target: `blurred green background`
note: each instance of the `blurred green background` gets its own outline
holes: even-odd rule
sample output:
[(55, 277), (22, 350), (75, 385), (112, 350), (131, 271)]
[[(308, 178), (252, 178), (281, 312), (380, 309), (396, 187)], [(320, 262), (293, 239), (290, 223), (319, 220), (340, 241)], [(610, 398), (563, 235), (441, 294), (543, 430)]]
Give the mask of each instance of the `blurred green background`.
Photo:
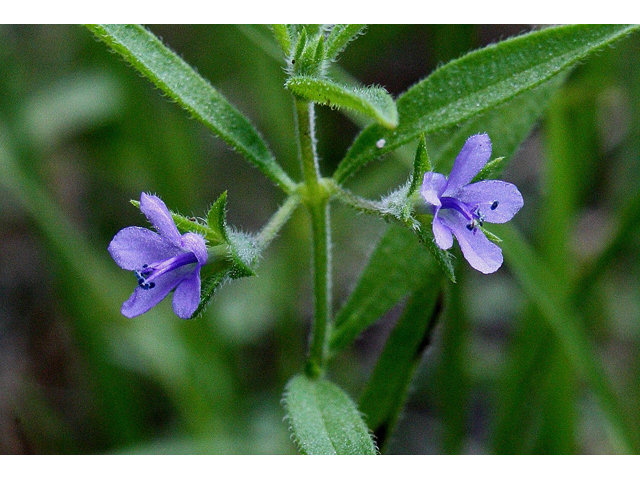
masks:
[[(116, 232), (129, 225), (147, 226), (145, 218), (128, 202), (142, 191), (158, 193), (171, 209), (200, 217), (223, 190), (229, 190), (229, 223), (246, 231), (257, 232), (284, 199), (268, 180), (83, 29), (76, 26), (0, 26), (0, 452), (5, 454), (122, 453), (294, 453), (280, 400), (286, 381), (303, 368), (311, 312), (309, 226), (305, 212), (299, 210), (262, 258), (257, 276), (225, 285), (203, 317), (187, 322), (174, 317), (169, 301), (131, 321), (118, 312), (135, 285), (133, 276), (115, 266), (105, 247)], [(504, 178), (520, 186), (526, 205), (513, 221), (559, 282), (553, 286), (585, 328), (628, 419), (640, 426), (640, 197), (640, 38), (637, 34), (590, 58), (575, 69), (534, 131), (511, 161)], [(463, 264), (458, 285), (450, 290), (444, 315), (414, 381), (406, 408), (388, 453), (615, 453), (617, 442), (592, 391), (570, 365), (536, 298), (512, 276), (508, 260), (498, 273), (486, 277)], [(284, 88), (284, 66), (265, 27), (202, 26), (150, 26), (151, 30), (210, 81), (259, 128), (285, 170), (299, 179), (291, 98)], [(440, 65), (470, 50), (535, 28), (531, 26), (408, 26), (372, 26), (341, 55), (340, 66), (364, 84), (379, 83), (396, 96)], [(385, 226), (383, 222), (336, 205), (333, 209), (335, 308), (345, 300)], [(330, 376), (357, 399), (390, 330), (402, 309), (400, 304), (335, 361)], [(331, 174), (359, 129), (340, 112), (318, 107), (319, 150), (324, 174)], [(360, 172), (350, 185), (365, 196), (377, 197), (404, 182), (411, 169), (406, 159), (391, 157)]]

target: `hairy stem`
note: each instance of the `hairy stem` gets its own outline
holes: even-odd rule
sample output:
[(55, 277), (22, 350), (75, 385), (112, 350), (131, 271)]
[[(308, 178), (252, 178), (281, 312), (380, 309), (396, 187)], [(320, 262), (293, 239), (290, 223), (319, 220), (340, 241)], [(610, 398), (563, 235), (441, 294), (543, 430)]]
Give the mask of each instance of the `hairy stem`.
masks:
[(336, 197), (336, 199), (360, 212), (370, 214), (379, 215), (385, 215), (384, 207), (378, 202), (364, 198), (357, 195), (351, 191), (343, 187), (332, 179), (327, 182), (332, 194)]
[(329, 205), (327, 201), (322, 204), (310, 206), (313, 238), (314, 272), (314, 290), (315, 302), (314, 321), (307, 369), (307, 373), (313, 377), (319, 376), (323, 371), (328, 355), (328, 346), (329, 332), (331, 325), (331, 268), (329, 212)]
[(301, 201), (300, 195), (294, 194), (287, 198), (287, 199), (273, 215), (267, 223), (258, 234), (257, 239), (260, 249), (266, 248), (275, 237), (276, 237), (280, 230), (286, 223)]
[(304, 198), (311, 217), (313, 244), (314, 296), (314, 315), (308, 361), (306, 369), (307, 376), (315, 377), (320, 376), (323, 372), (328, 353), (328, 342), (331, 317), (331, 241), (329, 207), (329, 193), (320, 175), (315, 145), (314, 116), (314, 104), (296, 98), (295, 103), (296, 108), (297, 130), (299, 142), (299, 152), (304, 182), (306, 188)]

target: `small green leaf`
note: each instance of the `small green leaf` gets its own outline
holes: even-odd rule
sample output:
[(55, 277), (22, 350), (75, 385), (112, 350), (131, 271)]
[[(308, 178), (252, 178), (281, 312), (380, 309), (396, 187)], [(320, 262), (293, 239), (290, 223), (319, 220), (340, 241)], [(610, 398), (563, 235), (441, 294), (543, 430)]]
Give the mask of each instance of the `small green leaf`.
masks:
[(333, 108), (347, 108), (361, 113), (371, 118), (386, 128), (395, 128), (398, 123), (398, 114), (394, 101), (385, 89), (378, 87), (352, 87), (336, 83), (330, 80), (303, 76), (296, 76), (289, 79), (285, 85), (295, 95), (322, 105), (327, 105)]
[(292, 44), (292, 32), (288, 25), (280, 24), (271, 25), (271, 29), (276, 40), (283, 54), (287, 57), (291, 54)]
[(340, 454), (347, 455), (376, 455), (377, 451), (368, 429), (354, 403), (344, 391), (334, 384), (324, 379), (311, 380), (304, 375), (297, 375), (288, 382), (283, 400), (295, 443), (301, 452), (305, 454), (328, 455)]
[(297, 37), (294, 55), (291, 59), (290, 63), (289, 74), (296, 76), (311, 76), (309, 77), (324, 76), (327, 64), (325, 60), (324, 35), (317, 25), (313, 26), (306, 25), (301, 28)]
[[(638, 26), (618, 25), (571, 25), (549, 28), (524, 35), (478, 50), (445, 65), (398, 97), (397, 106), (401, 122), (392, 133), (375, 124), (366, 128), (356, 139), (335, 173), (333, 178), (341, 184), (368, 162), (411, 141), (423, 132), (429, 134), (451, 127), (497, 107), (518, 95), (546, 82), (574, 65), (593, 52), (636, 30)], [(380, 140), (384, 140), (383, 148), (378, 147)]]
[(236, 149), (286, 192), (291, 193), (296, 185), (278, 164), (261, 136), (244, 116), (190, 66), (161, 42), (157, 37), (140, 25), (86, 25), (90, 30), (101, 40), (111, 47), (136, 69), (148, 78), (159, 88), (231, 146)]
[(415, 291), (390, 335), (361, 397), (359, 404), (367, 424), (375, 433), (381, 448), (390, 435), (403, 406), (413, 374), (422, 357), (424, 350), (430, 343), (432, 333), (442, 306), (441, 289), (442, 284), (441, 277), (434, 272), (431, 276), (426, 276), (424, 284)]
[(424, 249), (408, 229), (393, 224), (380, 240), (350, 297), (336, 315), (330, 339), (330, 351), (335, 354), (351, 343), (363, 331), (412, 291), (424, 282), (424, 278), (432, 274), (436, 269), (434, 263)]
[(294, 54), (294, 58), (298, 63), (300, 58), (302, 58), (304, 50), (305, 50), (307, 42), (307, 35), (306, 28), (303, 27), (297, 36), (295, 50)]
[(324, 37), (323, 35), (319, 35), (317, 43), (315, 48), (314, 59), (314, 63), (318, 65), (320, 65), (324, 62), (325, 58)]
[(411, 177), (411, 181), (409, 189), (407, 192), (407, 198), (409, 198), (420, 188), (425, 172), (433, 170), (426, 146), (425, 136), (421, 135), (414, 161), (413, 170)]
[(228, 249), (219, 259), (211, 260), (201, 268), (201, 291), (200, 302), (198, 307), (191, 318), (197, 317), (208, 305), (211, 301), (216, 290), (229, 280), (242, 278), (255, 275), (253, 268), (257, 262), (259, 252), (255, 245), (253, 237), (247, 234), (226, 230), (226, 236), (228, 239)]
[(492, 242), (497, 243), (501, 243), (502, 239), (485, 228), (481, 226), (480, 228), (487, 238)]
[(494, 178), (497, 173), (502, 170), (505, 157), (499, 157), (495, 159), (488, 162), (476, 176), (472, 181), (473, 183), (489, 179)]
[(228, 240), (226, 228), (226, 215), (227, 193), (225, 190), (211, 207), (207, 215), (207, 225), (212, 233), (210, 240), (214, 241), (216, 243), (228, 243)]
[(359, 36), (363, 34), (366, 27), (366, 25), (352, 24), (339, 24), (334, 25), (326, 41), (326, 59), (333, 61), (344, 50), (349, 43)]

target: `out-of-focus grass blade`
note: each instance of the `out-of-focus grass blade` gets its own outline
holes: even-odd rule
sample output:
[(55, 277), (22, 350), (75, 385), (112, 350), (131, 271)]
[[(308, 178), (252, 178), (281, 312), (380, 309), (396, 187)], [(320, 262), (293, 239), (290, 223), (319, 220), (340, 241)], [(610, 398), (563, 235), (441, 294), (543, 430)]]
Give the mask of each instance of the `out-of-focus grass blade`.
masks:
[[(116, 443), (129, 443), (137, 437), (135, 430), (139, 416), (130, 383), (119, 368), (114, 366), (114, 361), (128, 368), (152, 375), (167, 391), (191, 433), (211, 432), (215, 425), (208, 417), (225, 414), (229, 408), (225, 375), (221, 364), (215, 362), (215, 342), (210, 335), (210, 330), (203, 322), (178, 323), (165, 304), (154, 307), (153, 322), (126, 321), (120, 314), (120, 305), (131, 293), (116, 273), (117, 267), (109, 265), (110, 259), (104, 245), (104, 255), (98, 254), (90, 243), (69, 220), (41, 186), (18, 166), (11, 153), (8, 139), (4, 131), (0, 129), (0, 185), (6, 188), (32, 218), (55, 254), (59, 257), (64, 280), (70, 282), (68, 291), (77, 291), (77, 286), (82, 285), (82, 294), (73, 298), (80, 313), (75, 316), (75, 332), (91, 366), (92, 380), (97, 381), (98, 403), (102, 402), (105, 425)], [(192, 355), (192, 345), (208, 338), (208, 349), (196, 356)], [(189, 328), (199, 330), (196, 335), (188, 335)], [(212, 391), (211, 385), (221, 386)]]
[(547, 324), (540, 322), (539, 308), (530, 304), (519, 321), (510, 349), (509, 362), (496, 390), (497, 412), (492, 434), (492, 454), (577, 454), (575, 431), (576, 420), (575, 401), (576, 376), (571, 364), (567, 360), (565, 351)]
[(567, 299), (553, 287), (558, 283), (549, 267), (544, 262), (531, 248), (514, 227), (505, 224), (493, 226), (503, 240), (503, 250), (507, 263), (514, 273), (528, 297), (540, 308), (544, 318), (559, 341), (573, 367), (585, 378), (598, 398), (601, 407), (615, 435), (615, 447), (627, 453), (640, 453), (640, 446), (635, 427), (626, 419), (627, 415), (611, 385), (584, 328), (573, 314), (567, 303)]
[[(134, 412), (122, 397), (130, 394), (129, 388), (113, 367), (105, 361), (109, 342), (108, 338), (113, 332), (110, 323), (96, 320), (101, 316), (109, 318), (104, 299), (116, 296), (126, 299), (126, 292), (119, 288), (111, 272), (93, 256), (73, 225), (61, 214), (59, 209), (42, 189), (28, 176), (20, 170), (14, 157), (7, 131), (0, 126), (0, 183), (32, 217), (54, 251), (61, 255), (64, 269), (77, 285), (82, 285), (83, 294), (78, 296), (79, 302), (86, 298), (86, 292), (100, 292), (93, 308), (96, 317), (80, 317), (76, 327), (76, 334), (82, 338), (82, 348), (88, 359), (88, 366), (96, 381), (92, 386), (99, 392), (98, 400), (104, 410), (104, 416), (109, 419), (104, 426), (114, 441), (130, 441), (136, 437)], [(108, 394), (109, 390), (119, 391), (120, 399)]]
[(538, 317), (533, 314), (538, 310), (530, 306), (520, 319), (510, 345), (509, 359), (496, 390), (496, 412), (492, 429), (492, 453), (501, 455), (508, 454), (528, 454), (532, 448), (530, 436), (540, 409), (540, 388), (549, 365), (549, 358), (547, 354), (550, 345), (555, 347), (554, 338), (548, 326), (538, 321)]
[(627, 200), (617, 217), (617, 224), (607, 242), (604, 248), (597, 256), (581, 269), (578, 276), (579, 280), (576, 281), (576, 297), (579, 299), (588, 294), (589, 290), (606, 270), (606, 266), (611, 262), (616, 259), (619, 253), (629, 246), (634, 239), (634, 234), (638, 229), (640, 225), (640, 193), (637, 193)]

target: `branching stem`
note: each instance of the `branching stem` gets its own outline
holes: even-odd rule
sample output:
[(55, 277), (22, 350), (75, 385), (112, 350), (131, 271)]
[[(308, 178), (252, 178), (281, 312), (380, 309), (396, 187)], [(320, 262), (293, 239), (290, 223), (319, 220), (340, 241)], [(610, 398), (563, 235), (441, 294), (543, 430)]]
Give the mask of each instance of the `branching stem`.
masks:
[(265, 249), (277, 235), (282, 227), (284, 226), (301, 201), (300, 195), (294, 194), (287, 198), (287, 199), (273, 215), (268, 222), (262, 229), (257, 236), (257, 240), (260, 250)]
[(299, 153), (305, 186), (303, 200), (311, 216), (313, 247), (314, 299), (314, 315), (308, 361), (306, 369), (307, 375), (313, 378), (322, 375), (328, 354), (328, 341), (331, 322), (331, 234), (330, 226), (329, 191), (320, 175), (315, 144), (315, 131), (314, 126), (315, 116), (313, 104), (301, 99), (295, 100)]

